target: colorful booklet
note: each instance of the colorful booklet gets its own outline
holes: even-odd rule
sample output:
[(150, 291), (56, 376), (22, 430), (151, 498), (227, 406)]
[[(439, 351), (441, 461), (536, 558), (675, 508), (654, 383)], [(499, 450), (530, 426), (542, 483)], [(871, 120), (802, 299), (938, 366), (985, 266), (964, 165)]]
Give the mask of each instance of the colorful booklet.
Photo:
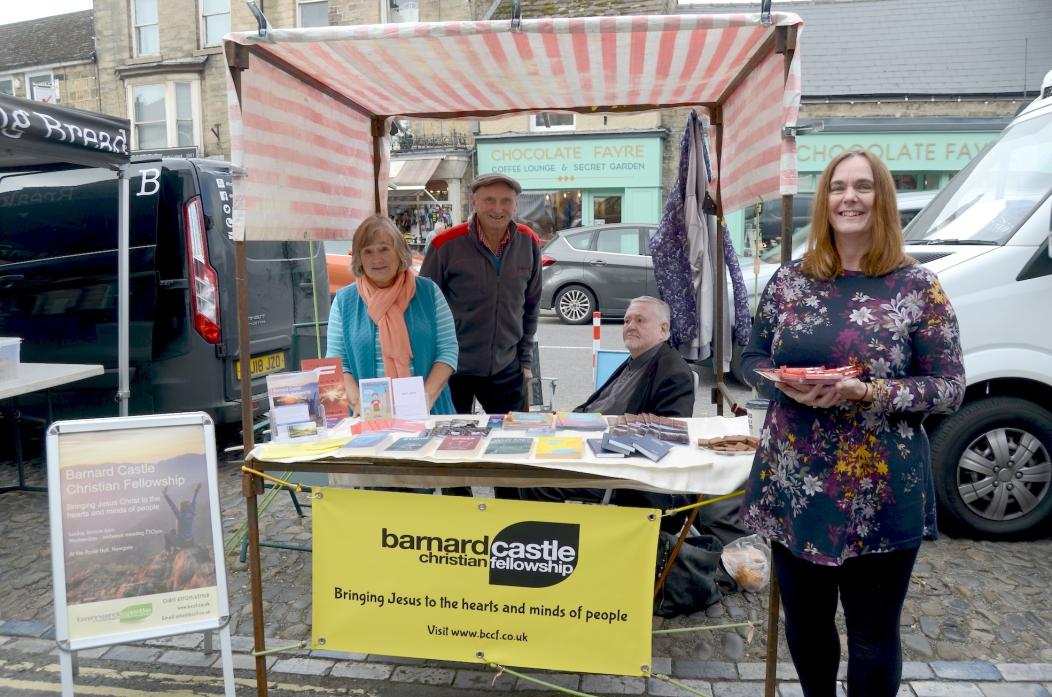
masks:
[(484, 453), (484, 457), (503, 458), (528, 459), (535, 440), (534, 438), (491, 438)]
[(481, 449), (482, 441), (482, 435), (446, 435), (432, 454), (436, 457), (452, 459), (470, 459), (478, 456)]
[(588, 438), (586, 441), (589, 448), (593, 455), (598, 458), (623, 458), (628, 455), (623, 452), (615, 450), (608, 450), (603, 446), (604, 439), (600, 438)]
[(528, 430), (549, 430), (553, 429), (553, 414), (542, 412), (510, 412), (504, 417), (503, 426), (503, 430), (517, 430), (521, 431)]
[(342, 362), (340, 358), (302, 359), (301, 364), (301, 371), (312, 371), (318, 374), (321, 405), (326, 426), (330, 428), (336, 425), (340, 421), (350, 415), (350, 408), (343, 376)]
[(411, 453), (421, 455), (425, 454), (430, 450), (430, 446), (433, 442), (432, 437), (403, 437), (398, 438), (384, 449), (383, 453), (401, 453), (406, 454)]
[(538, 459), (581, 459), (583, 455), (584, 443), (582, 437), (568, 436), (541, 436), (537, 440), (534, 456)]
[(608, 425), (606, 420), (601, 413), (579, 413), (575, 412), (557, 411), (555, 417), (555, 425), (557, 429), (588, 431), (605, 431)]

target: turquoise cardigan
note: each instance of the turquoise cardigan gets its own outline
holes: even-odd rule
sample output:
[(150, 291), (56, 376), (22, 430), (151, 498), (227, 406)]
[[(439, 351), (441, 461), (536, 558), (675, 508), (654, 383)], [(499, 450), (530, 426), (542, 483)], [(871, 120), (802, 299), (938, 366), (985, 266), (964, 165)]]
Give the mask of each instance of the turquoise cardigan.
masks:
[[(328, 355), (341, 358), (346, 366), (358, 380), (378, 377), (376, 369), (377, 358), (375, 353), (377, 326), (369, 316), (365, 302), (360, 296), (356, 283), (339, 290), (333, 302), (341, 326), (334, 327), (331, 321), (327, 331), (340, 333), (341, 340), (330, 343)], [(429, 279), (416, 277), (416, 290), (405, 312), (405, 320), (413, 355), (412, 359), (414, 373), (426, 378), (436, 360), (438, 332), (433, 284)], [(456, 414), (447, 385), (442, 391), (430, 412), (437, 415)]]

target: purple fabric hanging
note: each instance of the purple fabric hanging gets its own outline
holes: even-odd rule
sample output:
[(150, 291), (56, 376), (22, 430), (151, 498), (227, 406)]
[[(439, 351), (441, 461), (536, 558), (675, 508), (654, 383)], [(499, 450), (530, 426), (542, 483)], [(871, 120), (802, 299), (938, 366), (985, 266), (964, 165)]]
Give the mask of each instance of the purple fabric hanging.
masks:
[(669, 193), (661, 220), (650, 245), (650, 249), (659, 297), (669, 305), (671, 310), (670, 330), (671, 344), (675, 347), (690, 343), (698, 334), (698, 316), (690, 263), (687, 254), (689, 247), (685, 220), (684, 205), (691, 132), (698, 120), (696, 113), (692, 111), (680, 142), (680, 158), (677, 179)]

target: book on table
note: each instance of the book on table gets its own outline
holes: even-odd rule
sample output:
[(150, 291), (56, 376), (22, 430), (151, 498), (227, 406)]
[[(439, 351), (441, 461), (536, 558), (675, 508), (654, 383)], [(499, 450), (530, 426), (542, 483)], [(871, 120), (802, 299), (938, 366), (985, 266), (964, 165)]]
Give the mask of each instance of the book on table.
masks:
[(321, 405), (326, 426), (332, 428), (343, 419), (350, 415), (350, 408), (344, 379), (341, 358), (327, 358), (305, 359), (301, 360), (301, 370), (306, 371), (312, 371), (318, 374)]
[(603, 446), (604, 438), (589, 438), (585, 440), (593, 456), (599, 458), (625, 458), (627, 454), (617, 450), (609, 450)]
[(470, 459), (478, 456), (481, 450), (482, 442), (482, 435), (445, 435), (433, 453), (434, 457), (456, 459)]
[(635, 453), (634, 438), (630, 436), (621, 436), (608, 433), (604, 433), (601, 441), (604, 449), (620, 453), (626, 457)]
[(570, 436), (542, 436), (537, 439), (534, 455), (536, 459), (581, 459), (584, 451), (584, 443), (582, 437)]
[(381, 451), (390, 437), (390, 433), (378, 432), (370, 432), (354, 436), (337, 451), (339, 455), (351, 457), (360, 456), (373, 455)]
[(504, 430), (542, 430), (553, 429), (553, 415), (549, 413), (539, 412), (509, 412), (505, 417), (502, 426)]
[(433, 443), (434, 439), (428, 436), (418, 437), (404, 437), (398, 438), (384, 449), (383, 453), (393, 453), (414, 454), (421, 455), (426, 454), (430, 451), (430, 447)]
[(586, 413), (582, 413), (562, 411), (557, 411), (555, 417), (555, 425), (557, 429), (564, 430), (595, 431), (605, 431), (608, 425), (606, 420), (601, 413), (596, 412)]
[(634, 447), (636, 451), (653, 461), (658, 461), (664, 457), (674, 447), (669, 443), (650, 436), (644, 436), (634, 440)]
[(535, 438), (491, 437), (484, 452), (484, 457), (501, 458), (511, 458), (524, 459), (529, 458), (530, 452), (535, 441)]

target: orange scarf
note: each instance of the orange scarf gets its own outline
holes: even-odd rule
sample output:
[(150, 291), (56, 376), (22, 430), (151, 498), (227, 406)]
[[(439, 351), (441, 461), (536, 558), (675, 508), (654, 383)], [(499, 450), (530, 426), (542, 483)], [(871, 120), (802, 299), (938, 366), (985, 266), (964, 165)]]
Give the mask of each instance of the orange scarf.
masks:
[(357, 282), (359, 293), (366, 305), (369, 316), (378, 327), (385, 376), (391, 378), (411, 377), (409, 364), (412, 354), (405, 318), (405, 312), (416, 290), (416, 273), (409, 268), (396, 276), (393, 284), (386, 288), (379, 288), (363, 275)]

